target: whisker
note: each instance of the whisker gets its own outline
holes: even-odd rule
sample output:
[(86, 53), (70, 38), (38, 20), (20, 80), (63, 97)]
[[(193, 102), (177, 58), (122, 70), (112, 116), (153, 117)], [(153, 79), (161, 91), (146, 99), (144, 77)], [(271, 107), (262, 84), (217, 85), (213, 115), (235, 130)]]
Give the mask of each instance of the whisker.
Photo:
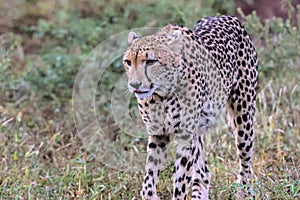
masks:
[(127, 87), (124, 91), (124, 95), (130, 95), (131, 94), (128, 88)]

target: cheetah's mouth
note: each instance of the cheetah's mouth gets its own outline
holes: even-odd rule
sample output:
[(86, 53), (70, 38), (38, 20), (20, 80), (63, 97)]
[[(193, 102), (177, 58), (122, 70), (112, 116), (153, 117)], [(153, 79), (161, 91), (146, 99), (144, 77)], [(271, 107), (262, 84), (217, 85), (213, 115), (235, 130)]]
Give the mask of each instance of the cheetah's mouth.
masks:
[(151, 96), (159, 86), (160, 85), (154, 85), (150, 90), (146, 89), (135, 89), (134, 92), (136, 97), (140, 99), (143, 99)]

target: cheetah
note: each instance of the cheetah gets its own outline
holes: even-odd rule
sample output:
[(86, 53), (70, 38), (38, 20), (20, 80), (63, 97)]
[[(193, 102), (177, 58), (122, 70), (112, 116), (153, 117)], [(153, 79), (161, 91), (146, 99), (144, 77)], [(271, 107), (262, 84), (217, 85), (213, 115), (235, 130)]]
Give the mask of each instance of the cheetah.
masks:
[(214, 123), (223, 110), (226, 110), (228, 128), (235, 137), (235, 142), (239, 164), (239, 171), (237, 177), (237, 183), (246, 186), (237, 193), (237, 198), (244, 198), (249, 195), (249, 186), (254, 176), (252, 165), (253, 149), (255, 103), (258, 74), (258, 67), (257, 54), (249, 36), (243, 26), (237, 18), (232, 16), (216, 16), (200, 19), (193, 30), (180, 25), (167, 25), (154, 34), (142, 37), (133, 32), (128, 33), (128, 41), (129, 45), (123, 56), (123, 63), (128, 79), (128, 90), (136, 96), (141, 117), (146, 127), (148, 135), (147, 154), (144, 180), (142, 184), (141, 196), (143, 200), (155, 200), (160, 199), (157, 193), (158, 176), (163, 166), (163, 162), (167, 157), (166, 149), (171, 137), (176, 141), (176, 158), (174, 168), (173, 199), (186, 199), (191, 192), (191, 199), (209, 199), (210, 175), (204, 151), (204, 137), (206, 132)]

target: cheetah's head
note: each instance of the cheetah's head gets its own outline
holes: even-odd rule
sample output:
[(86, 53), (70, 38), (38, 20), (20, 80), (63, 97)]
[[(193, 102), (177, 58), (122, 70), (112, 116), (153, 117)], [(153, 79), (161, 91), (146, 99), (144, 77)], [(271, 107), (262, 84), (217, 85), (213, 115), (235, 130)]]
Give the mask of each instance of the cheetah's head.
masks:
[(146, 98), (155, 93), (163, 97), (167, 96), (175, 87), (178, 76), (179, 67), (181, 62), (181, 53), (182, 35), (180, 30), (176, 30), (171, 33), (173, 34), (161, 32), (150, 36), (140, 37), (135, 32), (130, 32), (128, 36), (129, 47), (124, 54), (123, 59), (123, 64), (128, 76), (128, 87), (130, 92), (135, 94), (136, 97), (140, 99)]

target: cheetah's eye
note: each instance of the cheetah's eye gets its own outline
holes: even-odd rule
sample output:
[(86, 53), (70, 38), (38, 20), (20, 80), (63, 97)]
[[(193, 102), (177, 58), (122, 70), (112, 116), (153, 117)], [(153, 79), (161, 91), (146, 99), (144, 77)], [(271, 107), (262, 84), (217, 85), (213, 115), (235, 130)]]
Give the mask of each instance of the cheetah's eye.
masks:
[(146, 60), (146, 65), (151, 65), (155, 64), (158, 60), (151, 59), (153, 60)]
[(124, 60), (125, 64), (129, 66), (131, 66), (131, 61), (129, 60)]

